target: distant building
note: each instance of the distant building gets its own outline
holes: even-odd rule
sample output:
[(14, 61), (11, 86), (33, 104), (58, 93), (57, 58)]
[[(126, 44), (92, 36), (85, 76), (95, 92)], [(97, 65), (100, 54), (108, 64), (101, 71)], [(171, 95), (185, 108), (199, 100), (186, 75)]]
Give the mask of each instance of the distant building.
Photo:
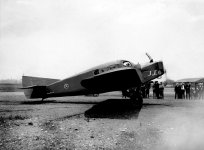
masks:
[[(181, 79), (176, 81), (176, 83), (180, 83), (186, 85), (190, 84), (190, 98), (193, 99), (203, 99), (204, 97), (204, 78), (188, 78), (184, 79)], [(187, 94), (187, 91), (186, 92)]]
[(204, 77), (202, 78), (189, 78), (181, 79), (174, 82), (179, 83), (192, 83), (190, 84), (194, 85), (201, 83), (204, 83)]

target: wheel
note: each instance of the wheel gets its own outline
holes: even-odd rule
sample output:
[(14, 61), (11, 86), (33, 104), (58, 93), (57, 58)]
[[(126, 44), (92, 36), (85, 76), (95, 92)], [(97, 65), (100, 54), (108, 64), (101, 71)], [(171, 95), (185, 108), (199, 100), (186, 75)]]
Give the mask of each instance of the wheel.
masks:
[(137, 101), (139, 106), (142, 106), (143, 104), (143, 98), (144, 97), (141, 96), (137, 97)]
[(143, 98), (141, 92), (142, 91), (137, 90), (133, 92), (132, 91), (130, 98), (135, 104), (135, 101), (137, 105), (142, 106), (143, 104)]

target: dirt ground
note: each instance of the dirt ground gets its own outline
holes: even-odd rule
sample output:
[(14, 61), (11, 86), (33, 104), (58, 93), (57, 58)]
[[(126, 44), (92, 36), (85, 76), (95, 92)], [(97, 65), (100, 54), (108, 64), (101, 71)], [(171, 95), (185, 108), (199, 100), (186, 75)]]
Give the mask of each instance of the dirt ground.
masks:
[(79, 96), (75, 97), (55, 98), (48, 99), (43, 102), (36, 100), (27, 100), (24, 96), (22, 92), (0, 92), (0, 149), (13, 149), (17, 150), (38, 149), (55, 149), (84, 150), (100, 149), (115, 150), (188, 150), (204, 150), (204, 100), (175, 100), (169, 97), (163, 100), (145, 99), (143, 107), (139, 108), (126, 99), (122, 99), (120, 93), (114, 93), (104, 94), (97, 97)]

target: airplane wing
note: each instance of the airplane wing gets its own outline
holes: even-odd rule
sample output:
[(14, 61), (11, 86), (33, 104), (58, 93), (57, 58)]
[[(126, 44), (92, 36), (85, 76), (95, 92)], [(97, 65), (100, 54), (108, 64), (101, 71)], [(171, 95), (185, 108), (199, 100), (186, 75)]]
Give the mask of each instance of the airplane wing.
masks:
[(128, 67), (126, 68), (120, 68), (116, 70), (113, 70), (96, 75), (95, 75), (92, 77), (82, 80), (81, 84), (86, 88), (94, 92), (105, 92), (121, 90), (133, 87), (135, 87), (141, 83), (143, 79), (142, 76), (140, 69)]

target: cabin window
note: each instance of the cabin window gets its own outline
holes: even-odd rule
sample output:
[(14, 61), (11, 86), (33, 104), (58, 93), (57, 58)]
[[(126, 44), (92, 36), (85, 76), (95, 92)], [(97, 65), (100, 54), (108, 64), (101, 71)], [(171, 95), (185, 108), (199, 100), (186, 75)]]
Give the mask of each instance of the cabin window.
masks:
[(123, 65), (127, 67), (131, 67), (132, 65), (130, 62), (126, 61), (125, 62), (124, 60)]
[(94, 75), (98, 75), (99, 74), (99, 70), (97, 68), (94, 72)]
[(116, 66), (112, 65), (114, 66), (110, 66), (109, 65), (108, 70), (112, 70), (116, 68)]

